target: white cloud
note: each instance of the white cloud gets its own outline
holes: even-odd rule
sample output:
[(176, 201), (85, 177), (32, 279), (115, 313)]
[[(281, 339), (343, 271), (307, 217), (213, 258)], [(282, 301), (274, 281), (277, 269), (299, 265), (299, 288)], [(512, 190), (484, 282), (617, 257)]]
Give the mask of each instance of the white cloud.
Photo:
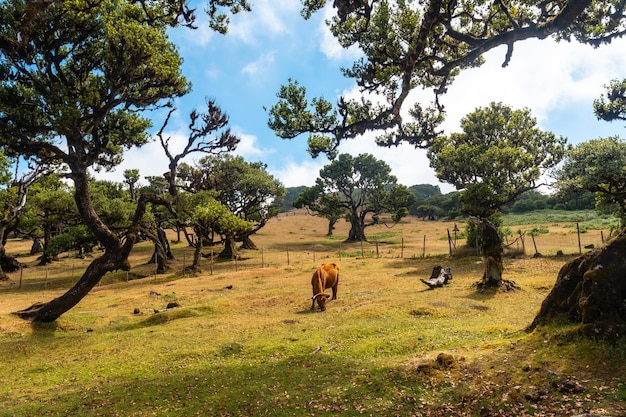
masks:
[(329, 21), (336, 13), (333, 7), (329, 4), (324, 8), (323, 13), (324, 18), (319, 21), (318, 31), (320, 39), (320, 51), (329, 59), (335, 61), (340, 61), (344, 60), (353, 61), (357, 59), (362, 55), (362, 51), (358, 47), (354, 45), (347, 49), (342, 47), (330, 31), (325, 21)]
[(253, 44), (257, 43), (260, 36), (285, 34), (291, 31), (294, 23), (300, 18), (299, 13), (300, 7), (299, 2), (295, 2), (290, 0), (256, 0), (252, 6), (253, 10), (251, 13), (241, 13), (232, 17), (228, 35), (239, 39), (246, 43)]
[(466, 70), (458, 76), (443, 100), (447, 113), (446, 130), (458, 130), (459, 121), (466, 114), (493, 101), (500, 101), (515, 108), (527, 107), (540, 122), (548, 118), (552, 110), (575, 103), (588, 106), (591, 113), (591, 102), (602, 93), (604, 85), (613, 78), (626, 76), (626, 56), (623, 52), (626, 47), (626, 40), (620, 40), (610, 47), (597, 49), (576, 43), (558, 42), (547, 40), (530, 40), (516, 44), (512, 59), (508, 67), (501, 68), (505, 53), (503, 46), (484, 55), (487, 61), (482, 67)]
[(239, 136), (241, 140), (233, 154), (241, 156), (248, 162), (255, 162), (261, 157), (265, 157), (273, 153), (275, 150), (260, 148), (258, 139), (255, 135), (243, 133), (239, 128), (235, 127), (232, 130)]
[(275, 59), (275, 52), (270, 52), (261, 55), (257, 60), (249, 63), (242, 69), (242, 73), (252, 76), (256, 75), (262, 71), (267, 71), (270, 66), (274, 63)]
[(306, 160), (301, 162), (290, 159), (279, 168), (268, 167), (268, 171), (282, 182), (285, 187), (310, 186), (314, 185), (315, 181), (319, 174), (319, 170), (328, 162), (323, 160)]

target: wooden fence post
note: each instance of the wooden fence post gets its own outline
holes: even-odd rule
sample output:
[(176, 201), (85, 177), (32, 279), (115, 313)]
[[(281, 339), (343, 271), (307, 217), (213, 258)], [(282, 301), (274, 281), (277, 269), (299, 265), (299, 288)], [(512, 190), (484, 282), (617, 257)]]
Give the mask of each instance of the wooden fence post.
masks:
[(576, 225), (578, 241), (579, 253), (580, 255), (582, 252), (581, 244), (580, 233), (579, 224), (577, 221)]

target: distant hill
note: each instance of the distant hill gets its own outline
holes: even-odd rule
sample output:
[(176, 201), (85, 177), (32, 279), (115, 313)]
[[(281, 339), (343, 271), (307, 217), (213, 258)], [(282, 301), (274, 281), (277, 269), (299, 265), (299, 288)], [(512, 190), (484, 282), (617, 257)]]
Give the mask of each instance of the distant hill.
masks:
[(279, 212), (287, 212), (294, 209), (292, 204), (298, 196), (306, 186), (299, 186), (295, 187), (286, 187), (286, 193), (284, 197), (284, 201), (282, 205), (278, 206)]
[[(536, 210), (595, 210), (595, 194), (587, 192), (566, 196), (546, 195), (534, 190), (530, 190), (522, 194), (513, 202), (501, 209), (502, 213), (524, 213)], [(439, 186), (428, 184), (412, 185), (408, 188), (416, 195), (416, 203), (409, 210), (410, 214), (427, 219), (433, 220), (443, 218), (453, 219), (460, 215), (461, 204), (459, 200), (459, 191), (454, 191), (443, 195)], [(287, 192), (282, 205), (278, 207), (281, 212), (286, 212), (294, 209), (292, 204), (306, 186), (287, 187)]]

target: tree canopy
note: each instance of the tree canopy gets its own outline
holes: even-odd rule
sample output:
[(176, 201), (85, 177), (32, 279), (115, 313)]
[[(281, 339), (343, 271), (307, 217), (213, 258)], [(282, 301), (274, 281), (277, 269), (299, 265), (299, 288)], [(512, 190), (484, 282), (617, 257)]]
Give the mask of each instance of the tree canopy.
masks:
[[(368, 1), (336, 0), (332, 3), (337, 9), (337, 16), (329, 21), (330, 30), (343, 47), (357, 46), (364, 55), (350, 67), (343, 70), (346, 76), (354, 79), (362, 94), (356, 97), (340, 97), (336, 105), (323, 98), (308, 99), (306, 88), (291, 80), (278, 91), (278, 101), (269, 111), (269, 125), (282, 138), (291, 138), (309, 132), (309, 149), (314, 156), (324, 151), (332, 156), (341, 141), (357, 137), (368, 131), (376, 132), (379, 145), (391, 146), (406, 142), (418, 147), (429, 147), (438, 135), (445, 111), (440, 99), (462, 69), (481, 66), (485, 52), (502, 45), (508, 47), (502, 63), (504, 67), (511, 60), (516, 42), (531, 38), (544, 39), (551, 36), (558, 40), (572, 40), (598, 46), (624, 35), (626, 30), (624, 2), (582, 0), (535, 2), (489, 0), (481, 3), (448, 0), (406, 1)], [(307, 18), (329, 2), (323, 0), (305, 0), (303, 14)], [(409, 93), (423, 89), (433, 92), (431, 104), (418, 103)]]
[(428, 151), (431, 164), (440, 179), (453, 185), (459, 190), (464, 190), (461, 198), (462, 210), (468, 214), (487, 218), (504, 205), (512, 201), (524, 192), (538, 187), (541, 174), (557, 165), (564, 155), (566, 138), (556, 137), (553, 133), (541, 131), (528, 109), (516, 110), (501, 103), (491, 103), (489, 106), (477, 109), (460, 120), (462, 132), (439, 137)]
[[(348, 154), (340, 154), (337, 159), (321, 169), (315, 187), (307, 188), (306, 202), (303, 197), (302, 203), (311, 209), (321, 208), (325, 216), (329, 213), (336, 215), (337, 211), (341, 209), (346, 213), (351, 225), (347, 241), (366, 241), (365, 228), (379, 223), (381, 213), (392, 213), (392, 219), (396, 222), (408, 214), (408, 207), (414, 202), (415, 198), (413, 194), (406, 186), (398, 185), (396, 177), (391, 174), (391, 168), (383, 161), (376, 159), (372, 154), (363, 154), (353, 157)], [(314, 196), (311, 192), (319, 193)]]
[(217, 200), (235, 214), (245, 220), (253, 223), (254, 227), (239, 235), (233, 236), (238, 240), (243, 241), (243, 246), (250, 249), (256, 248), (249, 237), (265, 226), (270, 219), (278, 214), (276, 205), (280, 203), (285, 193), (285, 189), (281, 182), (267, 171), (267, 165), (262, 162), (248, 162), (241, 156), (213, 155), (204, 157), (197, 162), (194, 167), (186, 168), (185, 180), (189, 183), (188, 188), (195, 191), (204, 190), (215, 190)]
[(537, 182), (544, 171), (553, 167), (561, 161), (565, 148), (565, 139), (539, 129), (529, 110), (515, 110), (501, 103), (491, 103), (488, 107), (476, 109), (461, 120), (461, 132), (439, 137), (433, 143), (428, 154), (433, 168), (441, 180), (452, 184), (458, 189), (463, 191), (461, 195), (461, 210), (472, 216), (478, 216), (473, 221), (481, 230), (483, 238), (481, 252), (486, 261), (482, 284), (489, 286), (501, 286), (502, 281), (502, 240), (495, 226), (488, 220), (499, 208), (512, 201), (523, 193), (540, 186)]
[(72, 289), (48, 303), (38, 304), (16, 313), (21, 317), (41, 321), (53, 321), (80, 301), (107, 271), (130, 268), (127, 259), (140, 228), (140, 224), (149, 201), (161, 201), (155, 196), (140, 198), (123, 240), (106, 225), (95, 210), (89, 186), (89, 168), (108, 169), (119, 163), (124, 150), (145, 144), (149, 139), (147, 128), (152, 124), (138, 112), (153, 109), (167, 104), (167, 100), (180, 96), (189, 91), (189, 86), (180, 69), (182, 61), (175, 47), (168, 39), (166, 31), (171, 24), (177, 24), (181, 9), (171, 9), (167, 3), (128, 2), (124, 0), (32, 2), (12, 0), (0, 4), (0, 15), (4, 23), (0, 29), (0, 146), (8, 156), (19, 155), (41, 166), (56, 164), (67, 167), (67, 175), (74, 183), (74, 198), (83, 224), (104, 248), (104, 253), (93, 261)]
[(609, 85), (605, 86), (606, 91), (604, 96), (594, 101), (594, 111), (597, 117), (606, 121), (621, 120), (626, 120), (626, 78), (623, 80), (612, 80)]
[(567, 153), (564, 164), (557, 172), (557, 187), (560, 193), (567, 195), (587, 191), (596, 193), (598, 204), (615, 205), (617, 216), (621, 219), (622, 227), (626, 227), (626, 142), (616, 137), (594, 139), (581, 143)]

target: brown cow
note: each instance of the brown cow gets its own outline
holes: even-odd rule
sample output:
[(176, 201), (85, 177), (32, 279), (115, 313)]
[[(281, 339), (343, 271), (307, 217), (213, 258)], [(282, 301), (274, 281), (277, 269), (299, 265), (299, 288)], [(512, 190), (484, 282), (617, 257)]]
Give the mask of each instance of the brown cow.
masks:
[(315, 310), (315, 305), (316, 299), (321, 311), (325, 311), (326, 307), (326, 300), (331, 296), (324, 293), (325, 289), (330, 288), (332, 289), (332, 298), (333, 300), (337, 298), (337, 290), (339, 275), (339, 268), (336, 263), (326, 263), (318, 268), (313, 275), (311, 281), (313, 293), (311, 310)]

